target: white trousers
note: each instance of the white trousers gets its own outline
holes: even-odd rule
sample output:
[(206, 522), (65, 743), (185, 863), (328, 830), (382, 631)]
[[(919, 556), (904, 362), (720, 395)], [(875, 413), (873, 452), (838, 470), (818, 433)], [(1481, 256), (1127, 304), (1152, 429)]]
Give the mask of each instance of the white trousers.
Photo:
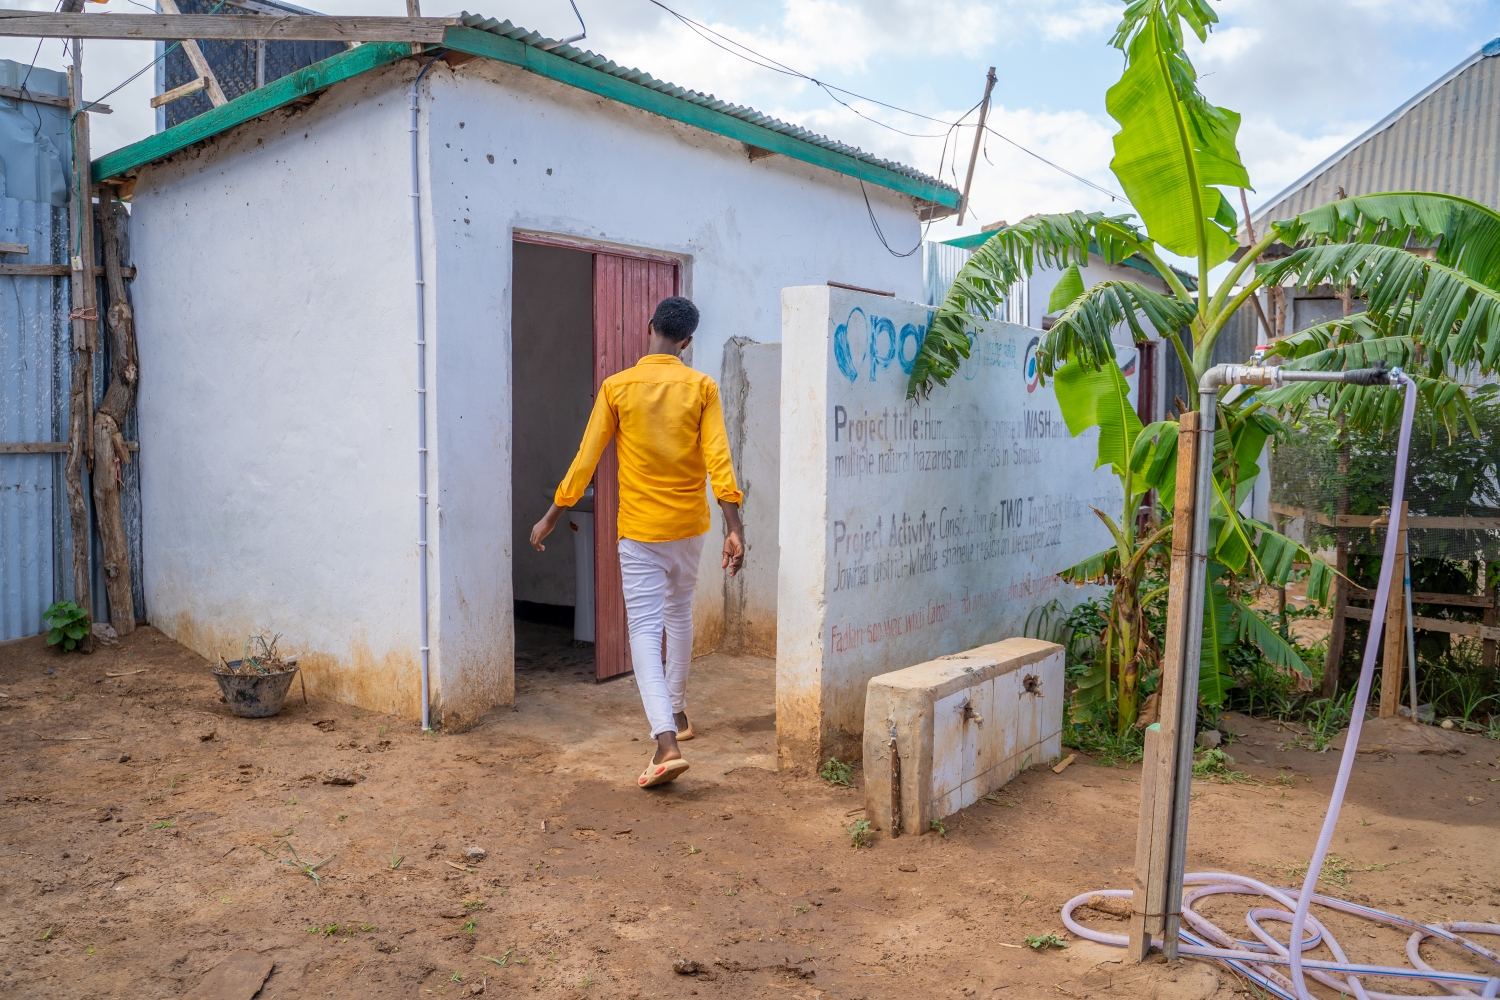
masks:
[[(618, 546), (631, 653), (636, 680), (653, 738), (664, 732), (676, 732), (673, 712), (685, 712), (687, 681), (693, 645), (692, 602), (705, 535), (664, 542), (644, 542), (620, 538)], [(666, 638), (666, 657), (663, 663), (663, 633)]]

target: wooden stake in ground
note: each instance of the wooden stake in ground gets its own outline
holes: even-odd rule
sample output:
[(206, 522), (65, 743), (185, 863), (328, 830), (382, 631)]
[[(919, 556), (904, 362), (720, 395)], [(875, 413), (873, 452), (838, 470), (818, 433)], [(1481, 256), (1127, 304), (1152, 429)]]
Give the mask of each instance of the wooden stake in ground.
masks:
[(1322, 697), (1332, 699), (1337, 695), (1339, 671), (1345, 641), (1349, 586), (1346, 579), (1349, 568), (1350, 532), (1343, 524), (1350, 508), (1348, 477), (1350, 450), (1345, 415), (1338, 416), (1340, 448), (1337, 463), (1339, 490), (1335, 535), (1336, 549), (1335, 567), (1336, 572), (1333, 581), (1333, 615), (1321, 689)]
[(1182, 691), (1188, 628), (1202, 625), (1187, 622), (1188, 594), (1191, 576), (1191, 550), (1197, 481), (1199, 412), (1190, 410), (1179, 417), (1178, 456), (1174, 502), (1175, 507), (1166, 629), (1158, 697), (1158, 723), (1146, 729), (1144, 750), (1134, 892), (1127, 958), (1136, 964), (1146, 958), (1153, 937), (1175, 938), (1180, 920), (1181, 899), (1168, 899), (1169, 864), (1180, 739), (1192, 739), (1194, 734), (1180, 732), (1182, 698), (1196, 699), (1196, 691)]
[(1384, 621), (1384, 641), (1379, 715), (1383, 718), (1396, 716), (1400, 698), (1402, 679), (1407, 667), (1405, 652), (1405, 591), (1403, 570), (1407, 553), (1407, 517), (1409, 504), (1403, 502), (1399, 515), (1393, 511), (1393, 522), (1388, 529), (1398, 531), (1395, 558), (1395, 568)]
[(110, 303), (107, 315), (110, 338), (110, 381), (93, 419), (94, 472), (92, 480), (96, 519), (103, 549), (103, 565), (112, 626), (121, 637), (134, 631), (135, 623), (129, 551), (121, 503), (123, 480), (121, 466), (132, 461), (120, 431), (133, 404), (138, 375), (138, 361), (132, 311), (127, 299), (120, 263), (120, 232), (113, 199), (108, 196), (101, 199), (99, 217)]
[[(73, 598), (77, 605), (92, 614), (89, 549), (91, 534), (89, 514), (83, 482), (89, 442), (89, 417), (92, 410), (92, 345), (95, 338), (87, 317), (93, 314), (93, 283), (88, 272), (74, 268), (70, 281), (72, 341), (72, 371), (69, 394), (68, 450), (65, 465), (65, 488), (69, 509), (72, 540)], [(69, 217), (70, 227), (69, 245), (75, 265), (92, 264), (92, 224), (85, 225), (92, 196), (87, 113), (77, 112), (82, 103), (81, 64), (81, 42), (72, 40), (73, 66), (69, 68), (69, 108), (74, 115), (73, 178)], [(80, 646), (86, 653), (92, 651), (92, 635), (86, 634)]]

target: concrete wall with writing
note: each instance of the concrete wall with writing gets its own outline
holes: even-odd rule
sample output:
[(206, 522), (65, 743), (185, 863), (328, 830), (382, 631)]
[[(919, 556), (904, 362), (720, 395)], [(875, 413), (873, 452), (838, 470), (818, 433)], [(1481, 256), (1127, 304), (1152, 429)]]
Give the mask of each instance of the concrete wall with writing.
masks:
[[(866, 685), (870, 677), (1022, 633), (1031, 610), (1055, 598), (1070, 606), (1082, 595), (1055, 574), (1110, 544), (1093, 506), (1119, 518), (1123, 495), (1109, 469), (1095, 470), (1097, 430), (1071, 438), (1050, 385), (1040, 385), (1034, 362), (1040, 331), (996, 321), (977, 326), (970, 359), (951, 382), (914, 405), (904, 399), (908, 376), (932, 315), (925, 305), (825, 286), (784, 289), (777, 650), (778, 744), (784, 766), (809, 766), (828, 754), (851, 753), (862, 731)], [(1121, 345), (1118, 358), (1134, 390), (1134, 348)]]

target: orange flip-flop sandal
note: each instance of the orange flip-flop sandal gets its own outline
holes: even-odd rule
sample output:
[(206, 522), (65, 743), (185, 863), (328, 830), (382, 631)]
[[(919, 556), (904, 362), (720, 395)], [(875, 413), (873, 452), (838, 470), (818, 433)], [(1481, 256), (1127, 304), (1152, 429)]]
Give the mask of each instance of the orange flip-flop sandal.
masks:
[(649, 763), (638, 779), (638, 786), (644, 789), (671, 782), (689, 769), (689, 763), (685, 760), (680, 758), (662, 763)]

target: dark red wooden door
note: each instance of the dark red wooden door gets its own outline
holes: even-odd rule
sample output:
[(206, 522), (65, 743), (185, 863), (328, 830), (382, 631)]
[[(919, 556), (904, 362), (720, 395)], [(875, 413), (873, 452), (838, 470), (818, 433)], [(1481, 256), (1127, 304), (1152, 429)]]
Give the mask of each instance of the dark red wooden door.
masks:
[[(679, 293), (679, 268), (677, 262), (604, 253), (594, 254), (594, 391), (596, 395), (604, 379), (635, 364), (646, 353), (648, 325), (657, 304), (663, 299)], [(618, 504), (618, 463), (613, 442), (602, 456), (595, 474), (595, 627), (596, 681), (632, 672), (617, 546)]]

